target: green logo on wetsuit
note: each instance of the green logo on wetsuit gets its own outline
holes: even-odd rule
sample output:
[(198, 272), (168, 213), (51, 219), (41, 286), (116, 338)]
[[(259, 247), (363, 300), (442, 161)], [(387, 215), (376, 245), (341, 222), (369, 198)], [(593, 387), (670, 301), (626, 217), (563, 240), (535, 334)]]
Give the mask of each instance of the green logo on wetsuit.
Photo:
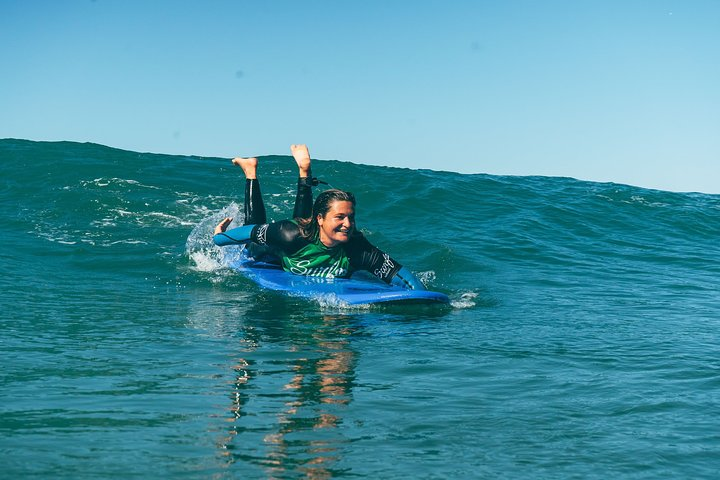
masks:
[(298, 275), (315, 276), (330, 278), (337, 277), (345, 277), (349, 276), (350, 270), (350, 264), (349, 259), (345, 251), (342, 247), (330, 248), (324, 246), (321, 242), (317, 241), (308, 244), (290, 256), (283, 255), (282, 262), (284, 270), (291, 272)]

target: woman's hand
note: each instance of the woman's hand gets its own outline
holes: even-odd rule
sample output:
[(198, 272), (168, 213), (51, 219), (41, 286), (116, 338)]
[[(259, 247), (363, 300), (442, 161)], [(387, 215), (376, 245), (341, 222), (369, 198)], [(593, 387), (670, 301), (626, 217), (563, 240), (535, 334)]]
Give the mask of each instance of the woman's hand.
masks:
[(226, 217), (216, 226), (214, 231), (214, 235), (225, 232), (227, 229), (228, 225), (232, 222), (233, 218), (231, 217)]

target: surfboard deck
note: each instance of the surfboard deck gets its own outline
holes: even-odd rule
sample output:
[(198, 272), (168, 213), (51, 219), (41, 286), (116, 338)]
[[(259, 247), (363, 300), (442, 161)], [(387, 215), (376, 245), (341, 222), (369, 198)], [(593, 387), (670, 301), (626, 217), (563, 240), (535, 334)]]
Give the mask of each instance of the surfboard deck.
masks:
[(349, 305), (357, 305), (387, 303), (449, 303), (449, 299), (444, 293), (424, 290), (410, 290), (387, 284), (373, 278), (360, 278), (356, 275), (348, 279), (315, 277), (298, 275), (286, 272), (278, 265), (250, 259), (244, 256), (229, 263), (230, 267), (237, 271), (264, 288), (285, 293), (289, 295), (319, 300), (325, 299), (334, 302), (339, 302)]

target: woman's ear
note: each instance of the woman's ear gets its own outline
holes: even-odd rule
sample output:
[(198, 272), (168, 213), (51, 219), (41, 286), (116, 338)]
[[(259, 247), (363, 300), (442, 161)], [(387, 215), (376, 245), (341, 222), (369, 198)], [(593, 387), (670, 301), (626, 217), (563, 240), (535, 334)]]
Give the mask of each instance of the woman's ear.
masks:
[(322, 226), (323, 222), (323, 216), (319, 214), (316, 217), (316, 218), (318, 225)]

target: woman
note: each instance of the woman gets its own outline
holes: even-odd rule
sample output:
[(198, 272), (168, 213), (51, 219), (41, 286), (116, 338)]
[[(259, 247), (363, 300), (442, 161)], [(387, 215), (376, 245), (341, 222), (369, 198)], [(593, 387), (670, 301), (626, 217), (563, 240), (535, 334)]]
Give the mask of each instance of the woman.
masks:
[(233, 218), (228, 217), (221, 221), (215, 229), (213, 241), (220, 246), (250, 243), (249, 253), (256, 258), (269, 254), (279, 259), (284, 270), (299, 275), (348, 278), (355, 270), (366, 270), (385, 282), (411, 289), (425, 290), (424, 285), (407, 269), (370, 243), (355, 227), (355, 197), (349, 192), (333, 189), (322, 192), (313, 204), (312, 193), (313, 179), (311, 173), (311, 162), (307, 145), (291, 145), (291, 151), (299, 169), (298, 188), (294, 211), (294, 220), (286, 220), (268, 224), (257, 178), (257, 158), (234, 158), (231, 163), (241, 167), (246, 177), (245, 194), (245, 224), (237, 229), (226, 230)]

